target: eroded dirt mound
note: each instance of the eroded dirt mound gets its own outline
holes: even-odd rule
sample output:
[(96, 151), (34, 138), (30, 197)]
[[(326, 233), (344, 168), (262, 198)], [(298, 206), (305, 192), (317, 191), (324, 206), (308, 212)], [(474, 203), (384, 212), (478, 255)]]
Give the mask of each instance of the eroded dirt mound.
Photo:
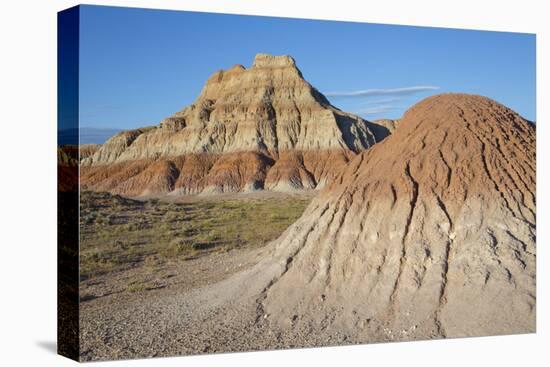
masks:
[(377, 145), (353, 159), (344, 172), (314, 200), (302, 217), (276, 241), (274, 254), (236, 282), (257, 285), (259, 314), (274, 327), (297, 333), (304, 330), (336, 331), (352, 340), (393, 340), (532, 332), (535, 328), (535, 127), (511, 110), (487, 98), (461, 94), (445, 94), (428, 98), (409, 109), (395, 133)]
[(161, 194), (180, 195), (237, 192), (247, 192), (266, 189), (273, 191), (285, 192), (309, 189), (319, 189), (336, 176), (356, 153), (344, 150), (327, 150), (297, 151), (283, 151), (275, 157), (252, 151), (221, 154), (202, 153), (166, 158), (124, 161), (107, 165), (80, 167), (80, 183), (84, 190), (102, 191), (131, 196), (140, 196)]
[(275, 164), (268, 172), (265, 182), (265, 188), (274, 191), (281, 191), (285, 192), (306, 189), (322, 188), (328, 182), (334, 178), (339, 171), (343, 170), (351, 158), (355, 156), (352, 152), (341, 150), (329, 150), (325, 151), (285, 151), (280, 154)]

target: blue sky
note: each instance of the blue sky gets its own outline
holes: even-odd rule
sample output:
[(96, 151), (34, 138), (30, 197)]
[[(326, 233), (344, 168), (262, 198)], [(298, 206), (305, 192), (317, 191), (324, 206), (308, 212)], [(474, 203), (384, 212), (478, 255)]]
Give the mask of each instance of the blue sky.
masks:
[(426, 96), (444, 92), (461, 92), (485, 95), (512, 108), (528, 119), (535, 121), (535, 35), (525, 34), (324, 21), (108, 7), (82, 6), (80, 20), (80, 125), (90, 127), (124, 129), (155, 124), (194, 101), (207, 79), (213, 72), (239, 64), (249, 67), (256, 53), (289, 54), (294, 57), (306, 80), (327, 96), (334, 105), (346, 111), (356, 113), (370, 120), (381, 118), (399, 118), (406, 109)]

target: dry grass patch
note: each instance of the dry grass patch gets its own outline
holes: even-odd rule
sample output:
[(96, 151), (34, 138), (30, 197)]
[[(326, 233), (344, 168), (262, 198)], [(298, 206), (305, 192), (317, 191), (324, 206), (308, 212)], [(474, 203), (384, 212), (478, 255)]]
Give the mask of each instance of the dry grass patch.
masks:
[(298, 197), (259, 199), (233, 199), (221, 201), (202, 201), (190, 203), (169, 203), (153, 199), (143, 202), (105, 193), (81, 192), (80, 213), (80, 234), (81, 244), (80, 253), (81, 279), (89, 279), (98, 275), (127, 269), (135, 266), (154, 267), (163, 262), (188, 260), (213, 251), (225, 251), (245, 246), (260, 246), (276, 238), (301, 215), (312, 198), (306, 197)]

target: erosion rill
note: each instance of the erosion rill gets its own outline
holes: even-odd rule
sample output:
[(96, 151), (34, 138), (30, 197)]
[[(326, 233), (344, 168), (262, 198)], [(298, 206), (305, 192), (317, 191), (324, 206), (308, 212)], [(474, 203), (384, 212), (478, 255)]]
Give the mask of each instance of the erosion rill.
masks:
[(271, 245), (273, 249), (257, 266), (220, 284), (226, 294), (256, 299), (258, 318), (283, 335), (317, 335), (322, 332), (342, 336), (344, 341), (361, 342), (534, 332), (535, 326), (535, 126), (507, 108), (487, 98), (461, 94), (445, 94), (428, 98), (408, 110), (393, 135), (353, 159), (344, 171), (310, 205), (302, 217)]
[(275, 56), (258, 54), (249, 70), (239, 64), (226, 71), (220, 70), (210, 77), (196, 101), (155, 126), (123, 132), (113, 137), (94, 153), (82, 160), (81, 183), (83, 189), (105, 191), (133, 196), (152, 194), (186, 194), (249, 191), (264, 189), (279, 191), (320, 188), (357, 153), (366, 149), (387, 135), (387, 129), (333, 107), (326, 98), (306, 81), (291, 56)]

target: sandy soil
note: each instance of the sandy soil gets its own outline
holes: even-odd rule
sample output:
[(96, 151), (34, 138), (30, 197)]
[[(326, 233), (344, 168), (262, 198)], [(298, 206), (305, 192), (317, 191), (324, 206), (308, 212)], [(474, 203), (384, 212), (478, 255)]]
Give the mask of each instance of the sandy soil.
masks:
[(165, 265), (151, 276), (159, 286), (133, 293), (123, 292), (130, 278), (136, 275), (133, 269), (111, 276), (99, 277), (82, 285), (88, 292), (98, 295), (93, 297), (84, 297), (81, 301), (81, 357), (84, 361), (225, 352), (341, 344), (354, 341), (347, 336), (334, 332), (310, 334), (308, 330), (298, 330), (290, 334), (272, 327), (259, 306), (257, 297), (237, 297), (238, 292), (225, 291), (222, 280), (246, 271), (267, 256), (270, 249), (269, 245), (257, 249), (234, 250), (226, 253), (212, 253), (190, 261)]

